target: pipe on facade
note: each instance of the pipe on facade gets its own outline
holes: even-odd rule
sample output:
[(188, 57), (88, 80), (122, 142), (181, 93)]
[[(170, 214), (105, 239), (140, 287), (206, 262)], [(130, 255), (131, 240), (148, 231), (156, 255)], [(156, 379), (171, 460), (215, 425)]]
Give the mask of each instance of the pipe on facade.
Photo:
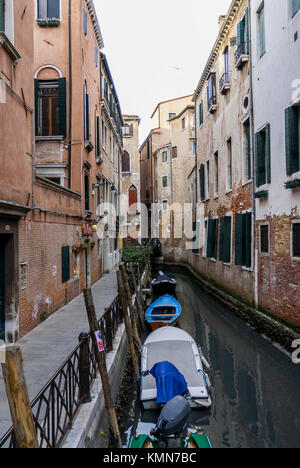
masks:
[(252, 173), (252, 216), (253, 224), (252, 228), (253, 248), (253, 255), (254, 283), (254, 295), (255, 307), (259, 306), (258, 305), (258, 256), (256, 234), (256, 210), (255, 187), (256, 184), (255, 179), (255, 140), (254, 136), (255, 132), (254, 119), (254, 110), (253, 87), (253, 65), (252, 61), (253, 53), (252, 30), (252, 15), (251, 0), (248, 0), (249, 20), (249, 33), (250, 49), (249, 62), (250, 84), (250, 99), (251, 133), (251, 139)]
[(69, 137), (68, 160), (68, 188), (71, 189), (71, 174), (72, 154), (72, 143), (71, 145), (72, 139), (72, 27), (71, 23), (72, 17), (72, 0), (69, 0), (69, 133)]

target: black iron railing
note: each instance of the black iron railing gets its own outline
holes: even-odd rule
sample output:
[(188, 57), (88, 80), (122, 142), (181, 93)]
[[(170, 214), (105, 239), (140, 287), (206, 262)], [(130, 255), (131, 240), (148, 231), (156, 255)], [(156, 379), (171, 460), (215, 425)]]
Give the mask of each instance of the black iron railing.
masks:
[(220, 80), (219, 85), (220, 92), (222, 92), (225, 86), (230, 84), (230, 74), (229, 72), (225, 72), (222, 76)]
[[(81, 335), (79, 344), (49, 382), (34, 399), (31, 404), (35, 424), (40, 448), (55, 448), (59, 447), (66, 434), (72, 426), (73, 421), (83, 401), (82, 396), (81, 379), (80, 370), (82, 369), (81, 356), (81, 350), (84, 345), (88, 346), (88, 378), (87, 386), (89, 387), (96, 377), (97, 369), (91, 335), (86, 335), (86, 341), (82, 340)], [(109, 351), (113, 348), (113, 340), (119, 326), (123, 320), (123, 315), (119, 297), (118, 295), (109, 308), (106, 309), (104, 314), (98, 323), (101, 331), (106, 350)], [(14, 430), (15, 429), (11, 428), (0, 441), (0, 448), (16, 448)]]
[(217, 104), (217, 96), (215, 95), (211, 95), (213, 96), (208, 97), (208, 111), (210, 112), (212, 110), (213, 106), (216, 106)]
[(238, 46), (236, 51), (235, 54), (235, 60), (236, 66), (239, 62), (241, 57), (249, 54), (249, 46), (248, 42), (243, 42), (245, 43), (242, 43)]

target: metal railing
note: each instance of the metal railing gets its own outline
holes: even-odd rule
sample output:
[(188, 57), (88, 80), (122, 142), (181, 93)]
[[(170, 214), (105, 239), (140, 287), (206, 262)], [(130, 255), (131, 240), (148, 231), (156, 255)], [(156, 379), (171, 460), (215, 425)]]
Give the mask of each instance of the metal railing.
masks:
[(236, 51), (235, 54), (235, 61), (236, 65), (237, 65), (240, 59), (243, 55), (248, 55), (249, 53), (249, 46), (248, 42), (243, 42), (238, 46)]
[[(80, 407), (84, 401), (89, 401), (89, 398), (84, 399), (82, 394), (89, 394), (89, 389), (97, 373), (97, 368), (91, 335), (82, 334), (79, 338), (80, 342), (71, 354), (48, 383), (34, 399), (31, 404), (39, 444), (41, 448), (58, 448), (62, 442), (66, 434), (71, 428), (75, 417)], [(106, 351), (112, 350), (113, 346), (113, 340), (119, 326), (123, 320), (123, 315), (119, 296), (118, 295), (109, 308), (106, 309), (104, 314), (99, 320), (98, 324), (101, 331)], [(0, 440), (0, 448), (15, 448), (16, 444), (13, 426)], [(81, 352), (84, 346), (88, 346), (88, 362), (83, 363), (81, 358), (82, 354)], [(83, 383), (82, 373), (85, 369), (87, 377)]]
[(208, 98), (208, 111), (210, 111), (211, 110), (213, 106), (217, 105), (217, 96), (215, 95), (213, 95)]
[(229, 85), (230, 83), (230, 74), (229, 72), (225, 72), (222, 76), (219, 82), (219, 86), (220, 92), (223, 90), (225, 85)]

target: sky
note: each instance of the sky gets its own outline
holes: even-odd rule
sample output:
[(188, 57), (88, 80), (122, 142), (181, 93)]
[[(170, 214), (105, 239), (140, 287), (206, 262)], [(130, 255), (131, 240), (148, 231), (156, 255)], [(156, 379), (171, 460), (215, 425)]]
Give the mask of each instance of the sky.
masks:
[(219, 30), (218, 21), (220, 15), (227, 13), (231, 0), (94, 0), (104, 41), (104, 47), (103, 51), (106, 55), (120, 102), (123, 114), (130, 114), (139, 115), (141, 119), (140, 130), (140, 145), (151, 130), (151, 121), (150, 116), (159, 102), (190, 94), (194, 92), (217, 36)]

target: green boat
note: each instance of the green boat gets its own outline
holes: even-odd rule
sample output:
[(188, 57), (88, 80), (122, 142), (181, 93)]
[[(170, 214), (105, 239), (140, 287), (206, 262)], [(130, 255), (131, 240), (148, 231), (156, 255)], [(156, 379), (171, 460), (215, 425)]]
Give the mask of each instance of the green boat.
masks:
[(153, 449), (164, 448), (177, 448), (204, 449), (213, 448), (211, 441), (209, 437), (205, 435), (195, 434), (191, 434), (189, 438), (185, 439), (180, 438), (176, 445), (176, 439), (170, 439), (167, 447), (163, 445), (161, 440), (158, 440), (147, 435), (137, 435), (131, 437), (129, 443), (128, 448), (135, 449), (148, 449), (155, 448)]

